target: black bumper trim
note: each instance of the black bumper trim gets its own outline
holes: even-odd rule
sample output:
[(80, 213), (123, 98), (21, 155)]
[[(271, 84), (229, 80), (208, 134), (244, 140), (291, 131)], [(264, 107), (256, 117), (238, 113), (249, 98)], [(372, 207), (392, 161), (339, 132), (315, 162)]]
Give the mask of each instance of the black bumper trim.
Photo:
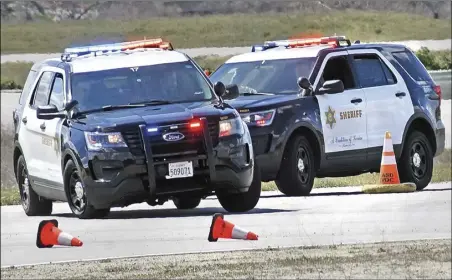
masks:
[(150, 193), (153, 194), (156, 192), (156, 188), (155, 171), (153, 158), (152, 153), (151, 144), (149, 140), (148, 142), (148, 139), (146, 131), (146, 125), (141, 125), (139, 126), (141, 133), (142, 140), (143, 142), (143, 146), (145, 154), (145, 158), (147, 166), (148, 179), (149, 185)]

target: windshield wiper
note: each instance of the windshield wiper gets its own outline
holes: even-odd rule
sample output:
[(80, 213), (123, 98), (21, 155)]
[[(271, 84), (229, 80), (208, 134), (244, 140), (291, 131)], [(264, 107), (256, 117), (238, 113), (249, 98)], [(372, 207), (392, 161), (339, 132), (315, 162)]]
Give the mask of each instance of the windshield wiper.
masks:
[(267, 93), (253, 92), (246, 92), (244, 93), (240, 93), (244, 96), (259, 95), (275, 95), (271, 93)]
[(167, 100), (153, 99), (155, 100), (148, 100), (137, 102), (133, 102), (128, 104), (131, 105), (141, 105), (146, 106), (153, 105), (157, 105), (172, 104), (172, 102)]

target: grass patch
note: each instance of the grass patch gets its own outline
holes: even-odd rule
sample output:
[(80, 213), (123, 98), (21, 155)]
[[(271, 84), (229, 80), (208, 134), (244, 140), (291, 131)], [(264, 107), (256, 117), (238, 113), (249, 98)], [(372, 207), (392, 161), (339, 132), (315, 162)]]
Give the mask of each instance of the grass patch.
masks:
[(17, 24), (2, 23), (2, 31), (1, 50), (2, 54), (11, 53), (33, 53), (61, 52), (65, 47), (93, 42), (102, 42), (148, 37), (163, 37), (171, 41), (176, 48), (184, 48), (222, 46), (243, 46), (261, 42), (265, 40), (281, 39), (302, 33), (319, 33), (327, 35), (336, 33), (346, 35), (353, 40), (359, 39), (365, 41), (369, 40), (376, 41), (399, 40), (448, 39), (451, 35), (451, 24), (449, 19), (434, 19), (429, 17), (405, 13), (383, 12), (368, 12), (352, 10), (346, 11), (334, 11), (322, 14), (284, 13), (276, 13), (217, 15), (170, 18), (137, 19), (128, 21), (110, 20), (93, 20), (53, 22), (41, 21)]
[[(6, 268), (2, 269), (1, 274), (2, 279), (53, 278), (66, 278), (68, 274), (75, 279), (93, 278), (98, 279), (116, 278), (125, 279), (281, 279), (387, 279), (391, 278), (404, 279), (450, 279), (451, 244), (449, 239), (429, 240), (379, 243), (359, 245), (315, 246), (280, 249), (265, 249), (261, 250), (195, 254), (116, 259), (107, 261), (79, 262)], [(149, 263), (154, 265), (149, 270)]]
[[(330, 188), (339, 187), (354, 186), (358, 186), (366, 184), (374, 184), (378, 183), (379, 177), (379, 173), (365, 173), (365, 174), (354, 176), (338, 178), (316, 178), (314, 182), (314, 188)], [(446, 149), (443, 153), (434, 159), (434, 167), (433, 172), (432, 183), (446, 182), (452, 180), (452, 176), (451, 173), (452, 167), (451, 163), (452, 159), (452, 154), (451, 149)], [(264, 191), (274, 191), (278, 190), (276, 184), (273, 182), (269, 182), (267, 183), (263, 183), (262, 187)]]

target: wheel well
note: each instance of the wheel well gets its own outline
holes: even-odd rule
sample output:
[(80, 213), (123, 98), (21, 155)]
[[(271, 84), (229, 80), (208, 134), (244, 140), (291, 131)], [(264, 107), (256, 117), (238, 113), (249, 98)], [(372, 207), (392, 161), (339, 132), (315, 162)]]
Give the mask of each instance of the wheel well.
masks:
[(429, 123), (425, 120), (420, 118), (417, 118), (411, 123), (409, 128), (406, 134), (405, 138), (406, 140), (413, 131), (417, 131), (421, 132), (426, 136), (430, 143), (434, 154), (436, 153), (436, 149), (437, 149), (436, 145), (436, 141), (435, 134)]
[[(320, 145), (313, 131), (308, 128), (304, 127), (299, 127), (293, 131), (287, 142), (288, 144), (295, 136), (300, 135), (305, 136), (314, 150), (314, 156), (316, 159), (320, 159), (321, 158), (321, 154)], [(315, 168), (317, 171), (320, 167), (320, 160), (316, 160), (315, 161)], [(287, 148), (287, 144), (285, 148), (286, 150)]]
[(18, 159), (22, 154), (21, 150), (17, 147), (14, 150), (13, 157), (13, 161), (14, 167), (13, 165), (14, 170), (14, 174), (16, 178), (17, 176), (17, 163)]

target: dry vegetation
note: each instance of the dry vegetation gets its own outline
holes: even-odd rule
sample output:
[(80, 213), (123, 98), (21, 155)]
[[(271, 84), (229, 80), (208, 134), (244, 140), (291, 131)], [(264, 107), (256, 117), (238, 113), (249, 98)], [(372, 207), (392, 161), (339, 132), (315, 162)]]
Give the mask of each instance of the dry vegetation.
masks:
[(61, 264), (55, 264), (2, 269), (1, 274), (1, 279), (69, 279), (84, 279), (88, 277), (92, 279), (232, 279), (451, 279), (451, 243), (449, 238), (445, 240), (433, 240), (370, 244), (364, 245), (348, 245), (317, 247), (307, 247), (284, 249), (273, 249), (250, 251), (163, 256), (121, 259)]

